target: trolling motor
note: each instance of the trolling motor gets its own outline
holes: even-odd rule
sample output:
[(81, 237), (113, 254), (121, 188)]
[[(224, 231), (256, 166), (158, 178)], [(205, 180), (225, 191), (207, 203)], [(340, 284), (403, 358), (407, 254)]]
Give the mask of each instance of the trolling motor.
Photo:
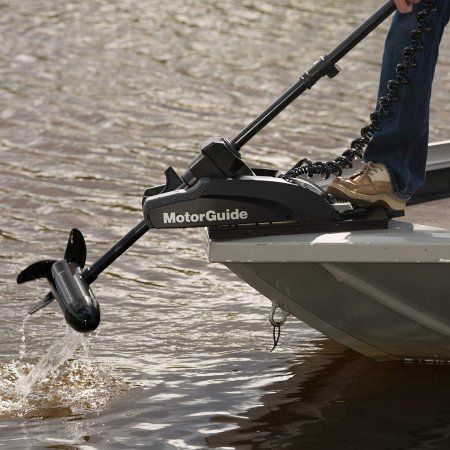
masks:
[[(295, 99), (326, 75), (331, 78), (340, 73), (336, 63), (390, 15), (396, 10), (394, 0), (389, 0), (330, 53), (322, 57), (267, 109), (230, 141), (222, 137), (207, 140), (184, 174), (180, 175), (170, 166), (165, 172), (166, 184), (146, 189), (143, 199), (143, 219), (106, 253), (90, 267), (84, 268), (86, 257), (86, 246), (80, 230), (72, 229), (63, 260), (45, 260), (32, 264), (18, 275), (17, 282), (22, 283), (45, 277), (50, 284), (51, 292), (27, 313), (33, 314), (46, 306), (56, 299), (68, 324), (77, 331), (87, 333), (96, 329), (100, 322), (100, 312), (99, 305), (90, 288), (90, 284), (110, 265), (150, 229), (208, 227), (210, 236), (216, 239), (267, 234), (330, 231), (387, 227), (387, 221), (394, 215), (385, 209), (381, 216), (368, 215), (369, 209), (355, 206), (348, 202), (338, 200), (327, 194), (317, 185), (297, 170), (280, 175), (276, 170), (250, 168), (241, 158), (240, 149)], [(352, 154), (346, 156), (345, 165), (351, 168), (351, 159), (359, 155)], [(335, 167), (335, 163), (329, 162), (331, 168)]]
[(36, 306), (28, 311), (30, 315), (46, 306), (56, 298), (59, 305), (63, 311), (66, 322), (75, 330), (81, 332), (88, 332), (94, 330), (100, 324), (100, 311), (98, 303), (88, 285), (81, 272), (85, 264), (86, 258), (86, 245), (82, 233), (77, 229), (73, 229), (70, 234), (63, 260), (42, 260), (30, 265), (18, 275), (17, 280), (19, 284), (45, 277), (50, 284), (51, 290)]

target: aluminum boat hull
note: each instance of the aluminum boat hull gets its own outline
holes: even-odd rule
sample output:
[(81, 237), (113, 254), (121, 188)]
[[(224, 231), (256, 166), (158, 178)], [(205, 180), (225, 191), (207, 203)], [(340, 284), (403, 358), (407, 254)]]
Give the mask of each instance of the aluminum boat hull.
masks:
[[(213, 240), (205, 228), (208, 258), (212, 262), (222, 263), (252, 287), (302, 321), (336, 341), (358, 352), (377, 360), (450, 360), (450, 229), (391, 220), (386, 230), (352, 231), (333, 233), (314, 233)], [(449, 142), (435, 145), (435, 157), (430, 163), (430, 171), (449, 169)], [(424, 195), (427, 200), (434, 195), (424, 189)], [(436, 177), (430, 177), (435, 185)], [(443, 207), (448, 209), (449, 201)], [(442, 192), (436, 197), (443, 198)], [(441, 211), (445, 216), (449, 211)]]
[(219, 242), (208, 239), (208, 257), (210, 261), (223, 263), (248, 284), (304, 322), (331, 338), (365, 355), (378, 360), (408, 359), (450, 360), (450, 231), (446, 230), (392, 221), (388, 230), (262, 237)]

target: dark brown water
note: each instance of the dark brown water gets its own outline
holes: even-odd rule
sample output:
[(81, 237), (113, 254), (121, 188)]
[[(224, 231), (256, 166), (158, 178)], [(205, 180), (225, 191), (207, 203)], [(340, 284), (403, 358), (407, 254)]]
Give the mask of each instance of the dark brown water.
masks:
[[(205, 138), (219, 134), (231, 138), (298, 78), (318, 57), (334, 47), (377, 7), (376, 2), (292, 1), (173, 1), (166, 4), (152, 0), (59, 2), (52, 0), (0, 1), (0, 325), (0, 446), (9, 449), (53, 448), (252, 449), (450, 449), (450, 367), (412, 364), (377, 364), (344, 349), (291, 317), (284, 327), (279, 348), (271, 354), (272, 335), (267, 316), (271, 304), (221, 266), (207, 264), (198, 230), (151, 231), (104, 273), (93, 287), (102, 307), (102, 324), (93, 337), (82, 338), (67, 332), (56, 304), (23, 322), (27, 309), (47, 292), (44, 281), (18, 287), (14, 277), (33, 260), (62, 257), (70, 228), (78, 227), (86, 236), (90, 264), (141, 219), (141, 198), (145, 188), (163, 182), (163, 172), (169, 164), (183, 171)], [(302, 156), (329, 157), (355, 137), (373, 108), (386, 23), (342, 61), (343, 73), (333, 80), (323, 79), (242, 150), (246, 161), (286, 169)], [(450, 138), (450, 45), (443, 43), (432, 108), (432, 141)]]

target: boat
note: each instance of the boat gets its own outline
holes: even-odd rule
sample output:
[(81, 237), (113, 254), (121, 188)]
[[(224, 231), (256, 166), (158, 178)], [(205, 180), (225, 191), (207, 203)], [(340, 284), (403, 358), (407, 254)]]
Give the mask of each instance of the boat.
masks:
[(336, 341), (375, 360), (450, 360), (450, 140), (429, 145), (426, 182), (411, 202), (405, 217), (387, 221), (387, 229), (326, 231), (249, 236), (233, 234), (232, 227), (228, 237), (224, 229), (218, 236), (213, 227), (204, 228), (207, 257), (211, 262), (224, 264), (239, 277), (273, 302), (276, 306)]
[[(28, 313), (33, 314), (56, 300), (70, 326), (79, 332), (90, 333), (100, 324), (100, 306), (90, 287), (100, 274), (149, 230), (194, 227), (205, 230), (208, 259), (225, 265), (273, 302), (272, 321), (275, 327), (281, 326), (281, 321), (273, 319), (277, 308), (293, 315), (333, 339), (363, 354), (378, 360), (415, 359), (450, 360), (450, 309), (447, 296), (450, 289), (450, 232), (448, 196), (450, 191), (450, 141), (431, 144), (427, 172), (427, 182), (412, 201), (424, 220), (403, 219), (403, 212), (351, 204), (326, 194), (324, 189), (333, 175), (357, 166), (372, 135), (380, 129), (382, 118), (398, 98), (397, 90), (405, 81), (405, 70), (414, 69), (409, 60), (399, 64), (397, 78), (388, 84), (388, 94), (381, 107), (370, 115), (370, 124), (361, 129), (361, 138), (355, 139), (343, 154), (328, 162), (302, 160), (284, 174), (273, 168), (252, 168), (241, 159), (241, 148), (290, 104), (325, 76), (333, 78), (340, 72), (336, 63), (397, 9), (394, 0), (389, 0), (334, 49), (322, 57), (273, 103), (232, 139), (214, 137), (205, 141), (185, 172), (178, 174), (171, 166), (165, 171), (166, 183), (146, 189), (142, 201), (143, 219), (91, 266), (85, 267), (87, 249), (83, 235), (75, 227), (70, 233), (63, 259), (44, 259), (27, 266), (17, 277), (18, 284), (45, 278), (52, 289)], [(434, 11), (429, 2), (424, 13), (417, 18), (423, 26), (413, 32), (413, 51), (422, 51), (416, 37), (426, 31), (426, 16)], [(434, 201), (440, 201), (429, 214), (420, 208), (425, 205), (434, 205)]]

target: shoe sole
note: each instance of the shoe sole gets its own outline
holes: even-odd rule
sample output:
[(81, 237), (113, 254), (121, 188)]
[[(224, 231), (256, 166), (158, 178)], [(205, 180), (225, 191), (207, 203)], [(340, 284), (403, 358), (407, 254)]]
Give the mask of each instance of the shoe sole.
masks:
[(368, 195), (364, 194), (356, 193), (341, 186), (338, 188), (332, 186), (328, 186), (327, 192), (337, 198), (347, 200), (354, 203), (365, 206), (369, 205), (380, 205), (385, 207), (393, 211), (404, 211), (406, 204), (400, 200), (397, 200), (391, 196), (384, 194), (380, 194)]

